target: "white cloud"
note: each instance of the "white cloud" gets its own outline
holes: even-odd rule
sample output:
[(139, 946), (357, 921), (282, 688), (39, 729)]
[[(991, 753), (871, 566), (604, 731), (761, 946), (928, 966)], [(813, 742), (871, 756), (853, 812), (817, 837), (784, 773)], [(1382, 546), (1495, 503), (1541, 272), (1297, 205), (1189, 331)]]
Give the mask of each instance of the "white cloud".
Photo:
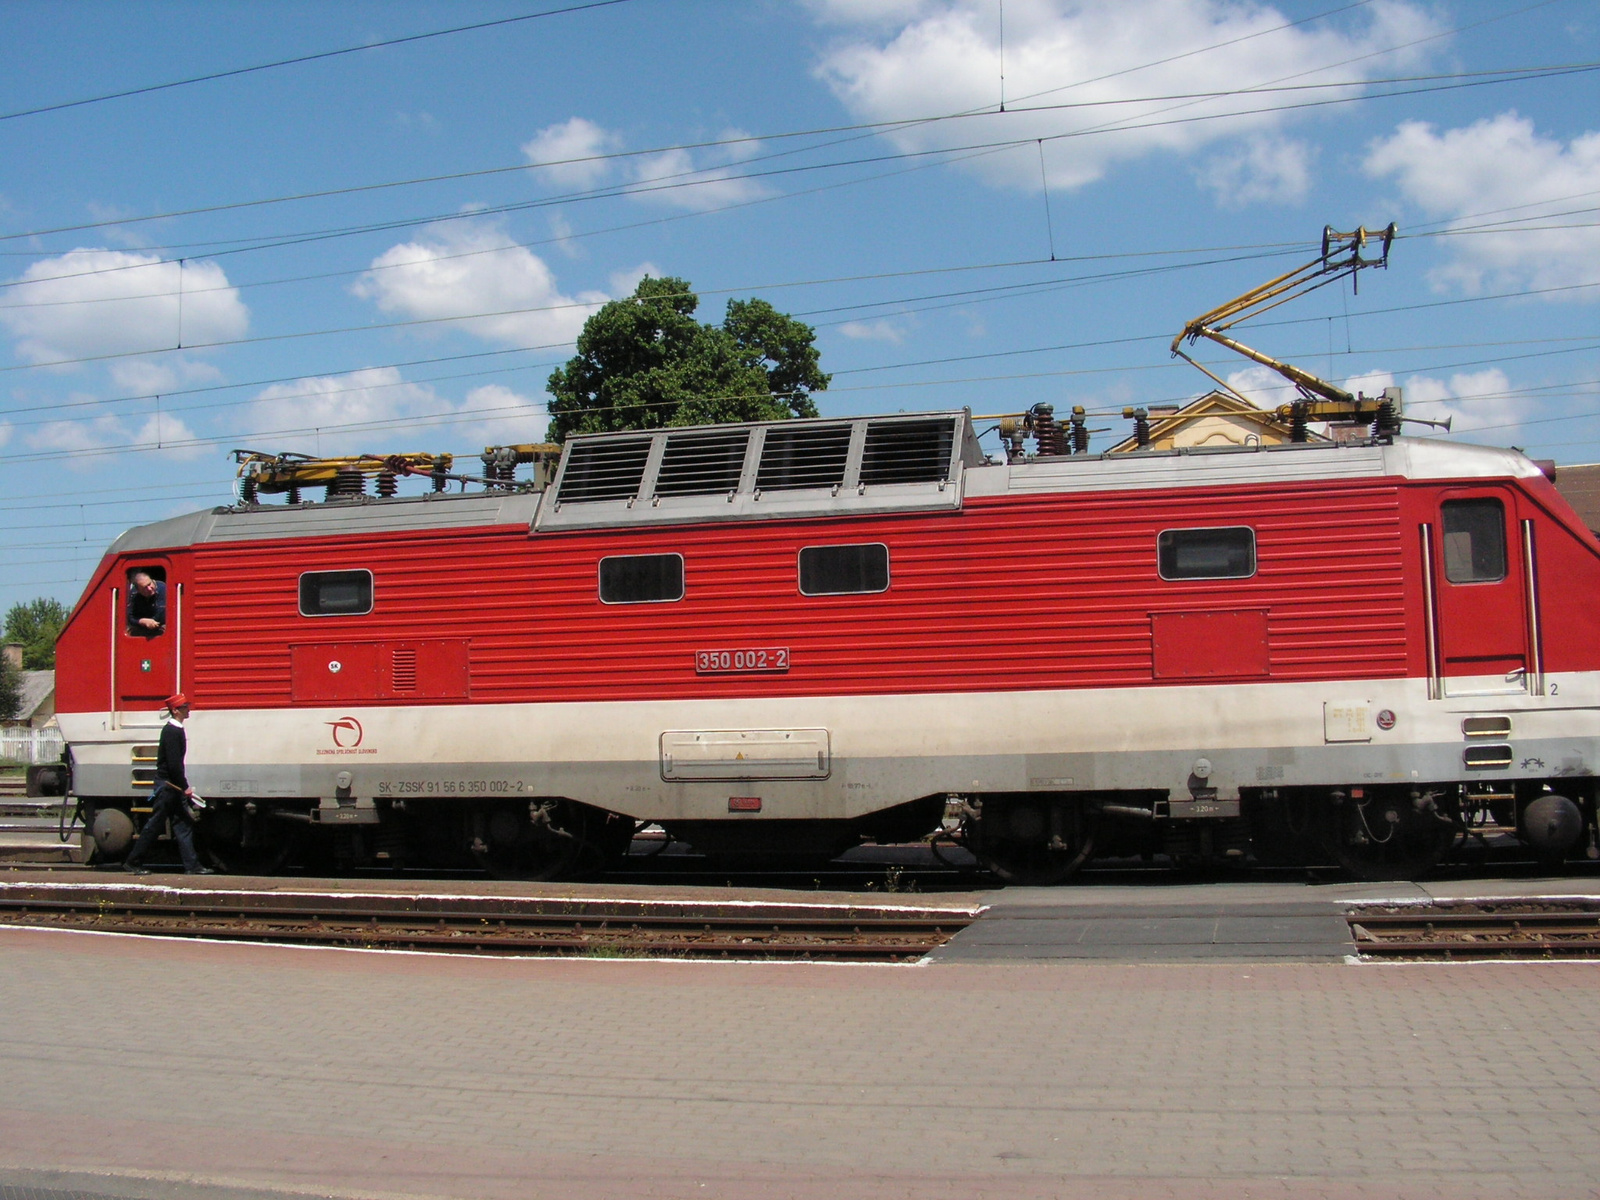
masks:
[(1277, 372), (1263, 366), (1255, 365), (1230, 373), (1226, 377), (1227, 385), (1262, 409), (1272, 409), (1295, 400), (1299, 394), (1295, 386)]
[(118, 361), (112, 364), (109, 369), (113, 382), (126, 391), (141, 395), (161, 394), (172, 391), (183, 385), (221, 381), (223, 373), (211, 364), (197, 361), (180, 356), (169, 356), (163, 360), (137, 358)]
[(396, 367), (367, 368), (337, 376), (310, 377), (266, 388), (250, 402), (247, 419), (252, 437), (265, 450), (292, 450), (314, 454), (415, 452), (439, 445), (458, 445), (464, 440), (480, 443), (488, 436), (508, 441), (537, 441), (543, 436), (547, 415), (544, 403), (494, 383), (470, 390), (459, 403), (440, 396), (430, 385), (407, 381)]
[[(1529, 224), (1575, 224), (1573, 218), (1542, 220), (1541, 216), (1589, 204), (1600, 187), (1600, 132), (1587, 132), (1566, 143), (1537, 134), (1531, 120), (1509, 111), (1441, 134), (1431, 125), (1413, 121), (1400, 124), (1392, 137), (1374, 142), (1363, 165), (1370, 176), (1394, 178), (1405, 198), (1431, 216), (1448, 220), (1452, 229), (1501, 220)], [(1559, 287), (1596, 280), (1600, 252), (1600, 229), (1587, 222), (1584, 227), (1477, 234), (1446, 239), (1452, 258), (1448, 266), (1433, 274), (1436, 282), (1476, 292), (1488, 286)], [(1575, 297), (1592, 300), (1596, 293), (1586, 290)]]
[[(1540, 402), (1528, 396), (1511, 394), (1512, 386), (1504, 372), (1496, 367), (1477, 372), (1457, 373), (1444, 380), (1419, 375), (1409, 377), (1403, 386), (1406, 416), (1434, 420), (1452, 419), (1452, 431), (1459, 433), (1516, 424), (1540, 414)], [(1500, 433), (1495, 440), (1503, 440), (1506, 435)]]
[(526, 347), (563, 345), (574, 341), (585, 320), (607, 297), (599, 292), (584, 292), (574, 299), (561, 293), (548, 264), (489, 223), (457, 221), (435, 229), (416, 240), (394, 246), (377, 258), (352, 289), (358, 296), (374, 300), (382, 311), (423, 320), (464, 317), (440, 327), (463, 329), (483, 339), (505, 345)]
[(0, 447), (4, 447), (11, 439), (13, 432), (13, 426), (8, 422), (0, 421)]
[(17, 355), (33, 363), (48, 363), (77, 358), (133, 352), (157, 352), (178, 346), (181, 284), (182, 344), (191, 346), (241, 337), (247, 329), (250, 313), (218, 264), (190, 261), (181, 265), (148, 255), (102, 249), (77, 249), (32, 264), (8, 291), (0, 320), (16, 341)]
[[(762, 142), (740, 129), (727, 129), (716, 136), (720, 145), (700, 149), (698, 155), (682, 147), (632, 159), (625, 168), (618, 160), (603, 157), (624, 148), (621, 136), (579, 116), (547, 127), (520, 148), (531, 163), (541, 164), (540, 176), (560, 184), (592, 188), (614, 177), (632, 182), (623, 192), (638, 201), (667, 205), (696, 213), (771, 195), (771, 188), (736, 175), (729, 165), (758, 155)], [(571, 231), (563, 225), (556, 230), (558, 238), (566, 238)]]
[(122, 222), (135, 215), (134, 211), (90, 201), (85, 207), (94, 221), (102, 225), (98, 236), (131, 249), (144, 249), (152, 244), (148, 231), (139, 225), (107, 224), (111, 222)]
[(558, 212), (553, 212), (548, 215), (548, 223), (555, 240), (554, 244), (568, 259), (577, 259), (585, 257), (584, 247), (573, 237), (575, 232), (570, 222)]
[[(1496, 367), (1477, 372), (1457, 373), (1444, 380), (1417, 374), (1400, 381), (1388, 370), (1374, 370), (1346, 378), (1340, 386), (1351, 394), (1380, 397), (1385, 389), (1402, 382), (1405, 416), (1438, 421), (1452, 418), (1452, 432), (1470, 434), (1473, 430), (1493, 428), (1501, 431), (1486, 440), (1500, 444), (1509, 436), (1503, 430), (1535, 415), (1539, 403), (1522, 396), (1511, 395), (1512, 387), (1505, 373)], [(1252, 366), (1226, 376), (1229, 384), (1259, 407), (1271, 409), (1296, 399), (1297, 389), (1280, 375), (1263, 366)], [(1407, 425), (1404, 432), (1425, 435), (1431, 432), (1424, 426)]]
[[(1514, 438), (1513, 429), (1525, 421), (1546, 415), (1546, 401), (1515, 393), (1509, 378), (1497, 367), (1481, 371), (1456, 373), (1444, 380), (1424, 375), (1412, 375), (1403, 380), (1404, 415), (1422, 420), (1451, 421), (1451, 433), (1501, 446)], [(1379, 370), (1348, 378), (1343, 385), (1347, 391), (1375, 397), (1398, 382), (1391, 372)], [(1407, 424), (1404, 431), (1417, 436), (1443, 433), (1423, 426)], [(1478, 439), (1471, 435), (1480, 430), (1490, 431), (1489, 435)]]
[[(108, 415), (89, 420), (51, 422), (40, 426), (25, 436), (24, 441), (32, 451), (77, 453), (98, 451), (113, 447), (158, 450), (173, 459), (188, 460), (212, 453), (212, 442), (202, 438), (178, 415), (149, 413), (141, 417), (129, 419)], [(96, 454), (85, 466), (104, 461)]]
[(1308, 195), (1312, 183), (1311, 164), (1315, 150), (1305, 142), (1272, 135), (1255, 135), (1210, 157), (1195, 171), (1198, 181), (1216, 194), (1219, 204), (1226, 208), (1240, 208), (1253, 203), (1298, 203)]
[[(725, 166), (697, 166), (693, 156), (686, 149), (674, 149), (645, 157), (636, 164), (634, 174), (638, 188), (628, 193), (637, 199), (700, 212), (762, 198), (773, 194), (769, 188), (757, 181), (738, 176)], [(748, 157), (756, 151), (750, 142), (737, 143), (740, 157)]]
[(461, 408), (462, 414), (476, 414), (468, 428), (479, 442), (493, 438), (508, 442), (525, 442), (542, 440), (549, 419), (545, 401), (528, 398), (497, 383), (472, 389), (464, 398)]
[(717, 139), (720, 144), (716, 149), (731, 161), (741, 161), (756, 156), (761, 148), (761, 140), (744, 130), (730, 127), (719, 133)]
[(647, 276), (661, 279), (665, 274), (654, 262), (646, 261), (633, 267), (613, 272), (607, 277), (614, 296), (627, 296), (632, 295), (640, 281)]
[(838, 332), (844, 337), (855, 340), (882, 341), (897, 345), (904, 341), (907, 331), (892, 319), (881, 318), (869, 321), (848, 321), (838, 326)]
[[(1005, 8), (1005, 85), (1008, 113), (907, 127), (886, 135), (903, 150), (923, 150), (994, 141), (1045, 138), (1050, 186), (1069, 190), (1095, 182), (1118, 163), (1157, 154), (1188, 154), (1221, 140), (1274, 131), (1290, 116), (1282, 110), (1305, 93), (1240, 93), (1240, 89), (1291, 79), (1296, 83), (1355, 80), (1359, 86), (1318, 92), (1318, 98), (1358, 94), (1360, 81), (1419, 56), (1416, 50), (1364, 57), (1436, 33), (1441, 27), (1419, 5), (1399, 0), (1375, 0), (1354, 23), (1316, 22), (1283, 29), (1289, 18), (1272, 6), (1227, 0), (1128, 0), (1115, 4), (1075, 0), (1015, 0)], [(860, 27), (826, 52), (816, 71), (858, 120), (903, 120), (984, 108), (1000, 101), (999, 9), (989, 0), (942, 0), (918, 5), (866, 4)], [(964, 166), (992, 184), (1039, 190), (1039, 152), (1029, 144), (1020, 150), (976, 158)], [(853, 6), (837, 2), (814, 7), (820, 18), (843, 22)], [(1142, 97), (1228, 91), (1229, 97), (1191, 101)], [(1042, 106), (1089, 103), (1096, 107), (1025, 112)], [(889, 13), (900, 17), (896, 30), (877, 32)], [(1216, 119), (1128, 128), (1196, 116)]]
[(1342, 386), (1346, 391), (1357, 395), (1378, 396), (1387, 388), (1395, 385), (1396, 381), (1392, 373), (1382, 370), (1375, 370), (1346, 378)]
[(620, 136), (582, 117), (574, 117), (566, 122), (545, 127), (520, 148), (530, 163), (541, 166), (540, 177), (559, 183), (585, 188), (593, 187), (612, 174), (613, 161), (601, 157), (621, 147)]

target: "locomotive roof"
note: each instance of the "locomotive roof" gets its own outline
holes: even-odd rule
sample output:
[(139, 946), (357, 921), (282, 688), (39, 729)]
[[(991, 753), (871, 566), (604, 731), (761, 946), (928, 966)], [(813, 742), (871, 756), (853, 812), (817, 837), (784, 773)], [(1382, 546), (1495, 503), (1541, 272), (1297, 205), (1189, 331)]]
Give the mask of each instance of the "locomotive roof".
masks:
[(1535, 477), (1541, 470), (1518, 451), (1402, 436), (1387, 445), (1309, 443), (1038, 457), (1014, 463), (990, 462), (979, 448), (970, 412), (958, 410), (889, 416), (757, 423), (583, 435), (568, 439), (552, 486), (543, 492), (504, 489), (398, 497), (357, 496), (297, 504), (242, 504), (201, 511), (129, 530), (116, 540), (109, 552), (149, 550), (201, 543), (520, 524), (538, 532), (743, 520), (959, 509), (965, 497), (1310, 481), (1386, 476), (1417, 479)]

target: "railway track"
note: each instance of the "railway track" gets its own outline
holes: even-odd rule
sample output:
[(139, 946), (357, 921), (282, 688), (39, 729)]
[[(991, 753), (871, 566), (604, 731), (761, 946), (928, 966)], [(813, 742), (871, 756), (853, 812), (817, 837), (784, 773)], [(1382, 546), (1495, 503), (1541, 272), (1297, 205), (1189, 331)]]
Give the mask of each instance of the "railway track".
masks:
[(700, 959), (901, 962), (916, 960), (946, 942), (975, 918), (974, 910), (882, 906), (603, 900), (261, 892), (86, 884), (58, 886), (0, 885), (0, 925), (248, 942), (516, 956), (633, 957)]
[(1594, 900), (1550, 901), (1509, 900), (1501, 902), (1465, 902), (1361, 908), (1347, 914), (1357, 952), (1366, 959), (1475, 959), (1600, 958), (1600, 903)]

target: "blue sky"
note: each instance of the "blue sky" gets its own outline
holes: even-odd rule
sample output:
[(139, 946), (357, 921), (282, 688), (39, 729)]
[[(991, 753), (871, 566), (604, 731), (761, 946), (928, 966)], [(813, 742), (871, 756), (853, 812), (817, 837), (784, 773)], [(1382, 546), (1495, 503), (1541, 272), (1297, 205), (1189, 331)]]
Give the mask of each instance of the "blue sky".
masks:
[[(817, 400), (827, 416), (967, 406), (982, 414), (1085, 404), (1100, 448), (1126, 435), (1123, 406), (1178, 402), (1208, 390), (1205, 378), (1166, 351), (1188, 318), (1311, 256), (1322, 227), (1401, 226), (1388, 269), (1318, 293), (1240, 330), (1243, 340), (1344, 385), (1404, 385), (1411, 415), (1455, 418), (1454, 438), (1508, 445), (1564, 463), (1600, 461), (1600, 12), (1592, 0), (1509, 2), (1133, 0), (659, 0), (414, 3), (4, 3), (0, 21), (0, 607), (40, 594), (74, 600), (105, 546), (124, 528), (230, 499), (233, 447), (331, 453), (454, 450), (543, 438), (546, 376), (565, 359), (586, 314), (648, 273), (684, 276), (702, 293), (701, 318), (718, 321), (728, 299), (759, 296), (813, 324), (833, 386)], [(1287, 396), (1220, 348), (1200, 357), (1263, 403)], [(100, 101), (95, 98), (314, 54), (312, 60)], [(494, 27), (373, 45), (497, 20)]]

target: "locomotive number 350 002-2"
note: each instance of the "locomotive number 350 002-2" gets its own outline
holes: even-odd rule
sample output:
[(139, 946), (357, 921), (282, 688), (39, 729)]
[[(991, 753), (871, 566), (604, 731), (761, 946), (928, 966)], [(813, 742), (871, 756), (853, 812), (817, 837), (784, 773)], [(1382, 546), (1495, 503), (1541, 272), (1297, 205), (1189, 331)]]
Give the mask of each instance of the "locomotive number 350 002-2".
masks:
[(788, 647), (762, 647), (754, 648), (699, 650), (695, 652), (695, 669), (698, 674), (766, 672), (783, 672), (789, 670), (790, 652)]

